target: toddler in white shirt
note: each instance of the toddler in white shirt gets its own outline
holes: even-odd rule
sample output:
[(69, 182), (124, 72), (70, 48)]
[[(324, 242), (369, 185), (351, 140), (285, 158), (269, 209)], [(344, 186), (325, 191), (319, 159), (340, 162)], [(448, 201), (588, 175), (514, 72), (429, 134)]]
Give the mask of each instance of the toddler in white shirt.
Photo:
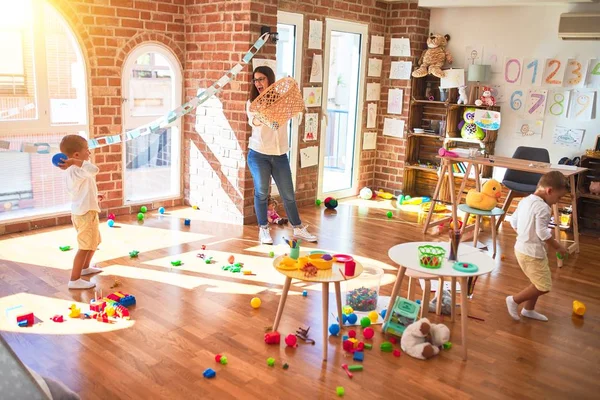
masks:
[(550, 291), (552, 283), (545, 243), (563, 256), (567, 254), (567, 248), (552, 237), (552, 231), (548, 226), (550, 222), (551, 212), (550, 206), (555, 204), (568, 192), (568, 182), (562, 173), (558, 171), (552, 171), (542, 176), (539, 182), (535, 193), (521, 200), (511, 219), (511, 225), (517, 233), (517, 238), (514, 249), (517, 260), (522, 270), (531, 282), (529, 286), (516, 295), (507, 297), (506, 302), (509, 313), (513, 319), (519, 320), (518, 305), (523, 304), (521, 315), (530, 318), (542, 321), (548, 321), (547, 317), (534, 310), (538, 297)]
[(90, 266), (91, 260), (101, 241), (99, 229), (99, 215), (100, 210), (98, 202), (103, 200), (103, 196), (98, 194), (95, 177), (99, 171), (98, 167), (89, 162), (90, 154), (87, 139), (77, 135), (66, 135), (60, 143), (60, 151), (69, 157), (58, 166), (67, 172), (66, 180), (67, 188), (72, 200), (72, 221), (77, 233), (78, 251), (74, 259), (70, 281), (68, 285), (68, 289), (89, 289), (95, 287), (95, 283), (81, 279), (81, 275), (88, 275), (101, 272), (101, 269)]

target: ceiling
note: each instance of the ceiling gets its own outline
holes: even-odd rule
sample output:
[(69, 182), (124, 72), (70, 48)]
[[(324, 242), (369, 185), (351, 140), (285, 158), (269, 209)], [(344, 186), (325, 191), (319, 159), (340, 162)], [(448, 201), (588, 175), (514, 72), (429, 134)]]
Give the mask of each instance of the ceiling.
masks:
[[(598, 3), (600, 0), (419, 0), (419, 6), (427, 8), (440, 8), (463, 7), (475, 7), (520, 6), (537, 6), (562, 5), (580, 3)], [(391, 3), (398, 2), (404, 2), (407, 0), (383, 0)]]

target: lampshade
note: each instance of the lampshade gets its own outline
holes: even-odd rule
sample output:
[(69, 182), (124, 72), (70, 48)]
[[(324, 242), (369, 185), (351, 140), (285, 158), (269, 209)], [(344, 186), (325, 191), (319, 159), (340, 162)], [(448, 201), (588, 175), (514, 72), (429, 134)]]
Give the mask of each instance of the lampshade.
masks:
[(481, 82), (485, 81), (489, 78), (491, 67), (490, 65), (481, 65), (473, 64), (469, 66), (468, 73), (468, 81), (475, 82)]

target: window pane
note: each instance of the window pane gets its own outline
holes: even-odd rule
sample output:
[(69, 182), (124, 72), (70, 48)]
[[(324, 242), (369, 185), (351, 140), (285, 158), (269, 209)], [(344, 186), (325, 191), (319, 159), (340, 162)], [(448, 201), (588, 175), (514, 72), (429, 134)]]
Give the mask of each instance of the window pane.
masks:
[(37, 115), (34, 66), (33, 27), (33, 20), (31, 0), (16, 1), (0, 0), (0, 54), (2, 58), (0, 65), (0, 121), (36, 119)]
[[(3, 136), (1, 139), (11, 141), (10, 150), (0, 150), (0, 211), (0, 222), (12, 219), (66, 211), (70, 210), (70, 200), (66, 187), (64, 172), (53, 165), (51, 161), (54, 152), (51, 148), (48, 154), (26, 153), (20, 151), (22, 143), (44, 143), (57, 144), (66, 133), (54, 133), (50, 134), (30, 134)], [(80, 136), (85, 136), (85, 132), (80, 132)], [(37, 146), (40, 151), (45, 147)]]
[(138, 57), (130, 75), (128, 102), (131, 116), (158, 116), (163, 115), (172, 109), (172, 89), (174, 73), (167, 59), (158, 53), (151, 52)]

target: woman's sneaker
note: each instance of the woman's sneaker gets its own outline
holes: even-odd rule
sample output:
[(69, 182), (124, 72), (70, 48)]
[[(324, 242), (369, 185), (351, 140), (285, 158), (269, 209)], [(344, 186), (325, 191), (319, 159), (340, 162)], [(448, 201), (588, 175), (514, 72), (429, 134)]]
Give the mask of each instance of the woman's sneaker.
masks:
[(259, 229), (259, 242), (262, 244), (273, 244), (273, 240), (270, 234), (270, 228), (267, 226), (260, 226)]
[(302, 239), (308, 242), (317, 242), (317, 236), (310, 234), (307, 229), (307, 226), (301, 226), (299, 227), (294, 227), (293, 232), (294, 237)]

